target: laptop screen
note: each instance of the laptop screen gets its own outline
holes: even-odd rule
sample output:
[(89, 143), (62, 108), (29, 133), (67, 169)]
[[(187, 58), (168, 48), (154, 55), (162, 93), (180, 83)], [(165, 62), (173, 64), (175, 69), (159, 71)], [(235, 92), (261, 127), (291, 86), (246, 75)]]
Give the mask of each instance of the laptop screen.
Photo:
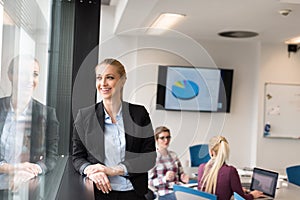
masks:
[(271, 197), (275, 197), (276, 188), (278, 177), (278, 173), (276, 172), (271, 171), (263, 169), (258, 168), (254, 168), (253, 171), (252, 179), (251, 183), (250, 190), (257, 190), (261, 191), (266, 195)]

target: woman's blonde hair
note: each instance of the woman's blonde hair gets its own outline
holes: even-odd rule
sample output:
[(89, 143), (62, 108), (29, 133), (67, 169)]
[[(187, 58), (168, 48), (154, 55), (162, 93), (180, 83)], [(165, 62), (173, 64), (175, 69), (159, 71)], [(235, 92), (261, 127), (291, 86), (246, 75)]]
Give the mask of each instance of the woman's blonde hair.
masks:
[(117, 71), (121, 78), (122, 77), (126, 79), (126, 71), (124, 65), (119, 61), (113, 58), (107, 58), (105, 59), (99, 63), (96, 67), (97, 68), (98, 66), (102, 66), (111, 65), (117, 68)]
[(216, 190), (218, 173), (220, 169), (228, 158), (229, 156), (229, 147), (228, 142), (225, 137), (221, 136), (215, 136), (210, 139), (209, 144), (209, 150), (214, 153), (215, 157), (214, 155), (205, 166), (204, 171), (204, 173), (201, 180), (202, 188), (200, 188), (206, 192), (207, 192), (215, 194)]

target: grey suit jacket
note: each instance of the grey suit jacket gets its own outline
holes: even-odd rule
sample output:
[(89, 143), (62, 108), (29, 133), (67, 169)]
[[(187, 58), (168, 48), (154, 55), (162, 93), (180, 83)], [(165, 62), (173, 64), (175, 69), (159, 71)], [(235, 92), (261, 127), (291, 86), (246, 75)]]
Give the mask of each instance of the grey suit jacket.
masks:
[[(56, 117), (55, 109), (44, 105), (36, 100), (32, 99), (32, 114), (31, 131), (30, 154), (30, 162), (39, 164), (42, 168), (44, 174), (48, 171), (53, 169), (56, 163), (58, 156), (57, 154), (58, 150), (58, 139), (59, 123)], [(5, 97), (0, 99), (0, 137), (1, 137), (7, 114), (10, 108), (10, 97)], [(0, 161), (4, 158), (0, 157)], [(1, 157), (1, 151), (0, 154)]]
[[(123, 101), (122, 106), (122, 112), (124, 124), (126, 145), (125, 161), (123, 163), (127, 168), (129, 174), (128, 178), (129, 178), (135, 190), (139, 195), (143, 195), (147, 192), (148, 184), (148, 175), (147, 171), (154, 167), (156, 158), (155, 143), (153, 130), (149, 114), (143, 106), (131, 104)], [(104, 132), (105, 128), (104, 123), (104, 110), (103, 101), (93, 106), (79, 110), (78, 114), (74, 123), (73, 142), (73, 163), (76, 170), (80, 172), (83, 166), (99, 163), (104, 164), (105, 155), (104, 150)]]

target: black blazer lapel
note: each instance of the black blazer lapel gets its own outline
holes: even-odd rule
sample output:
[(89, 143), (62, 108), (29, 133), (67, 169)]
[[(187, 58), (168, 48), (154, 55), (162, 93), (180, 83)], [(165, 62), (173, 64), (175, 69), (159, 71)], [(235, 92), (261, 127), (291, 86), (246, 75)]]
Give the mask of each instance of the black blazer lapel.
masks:
[(32, 100), (32, 115), (31, 130), (31, 134), (30, 155), (30, 161), (32, 162), (36, 162), (45, 158), (46, 154), (46, 145), (45, 141), (46, 133), (47, 115), (47, 112), (46, 107), (41, 106), (36, 100)]
[(104, 113), (103, 102), (99, 103), (94, 106), (92, 111), (93, 113), (90, 118), (87, 122), (87, 133), (86, 137), (87, 141), (86, 147), (96, 159), (102, 163), (104, 163), (105, 156), (104, 131), (104, 117), (105, 117)]
[(0, 99), (0, 135), (1, 137), (4, 126), (5, 122), (9, 107), (10, 107), (10, 99), (12, 98), (8, 97), (7, 97)]
[[(0, 139), (3, 131), (4, 126), (8, 111), (10, 104), (10, 97), (4, 97), (6, 98), (1, 98), (0, 101)], [(2, 158), (1, 157), (1, 147), (0, 150), (0, 162)]]
[(133, 149), (134, 148), (133, 143), (134, 145), (134, 138), (132, 137), (135, 132), (134, 128), (134, 124), (133, 124), (131, 115), (130, 114), (130, 107), (129, 103), (125, 102), (122, 102), (122, 113), (124, 128), (125, 133), (126, 147), (126, 151), (129, 151)]

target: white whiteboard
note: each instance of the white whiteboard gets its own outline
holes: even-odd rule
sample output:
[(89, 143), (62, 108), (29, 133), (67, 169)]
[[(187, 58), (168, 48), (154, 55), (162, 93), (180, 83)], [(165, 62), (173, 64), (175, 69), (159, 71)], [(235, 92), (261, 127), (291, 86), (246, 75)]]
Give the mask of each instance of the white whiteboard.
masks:
[(269, 123), (271, 127), (268, 137), (296, 138), (300, 140), (300, 84), (291, 84), (269, 83), (265, 83), (265, 90), (264, 97), (265, 101), (264, 112), (264, 124)]

